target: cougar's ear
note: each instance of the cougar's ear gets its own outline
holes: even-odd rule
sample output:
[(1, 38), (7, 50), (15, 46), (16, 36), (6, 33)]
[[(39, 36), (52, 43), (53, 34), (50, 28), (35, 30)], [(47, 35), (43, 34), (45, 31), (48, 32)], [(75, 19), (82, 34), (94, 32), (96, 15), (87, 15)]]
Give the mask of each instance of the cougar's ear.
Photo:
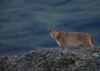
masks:
[(49, 32), (53, 31), (51, 30), (50, 28)]

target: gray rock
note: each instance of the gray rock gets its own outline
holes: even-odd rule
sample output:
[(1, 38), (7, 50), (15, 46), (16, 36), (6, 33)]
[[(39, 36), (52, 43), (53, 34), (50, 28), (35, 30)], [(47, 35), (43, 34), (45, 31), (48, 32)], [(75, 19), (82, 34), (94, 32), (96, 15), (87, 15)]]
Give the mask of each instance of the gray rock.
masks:
[(84, 51), (80, 50), (68, 49), (66, 53), (62, 53), (59, 49), (45, 49), (37, 51), (30, 51), (29, 53), (14, 55), (16, 56), (9, 56), (1, 57), (0, 60), (0, 71), (99, 71), (100, 69), (100, 51), (97, 50), (100, 50), (100, 48), (93, 48), (95, 49), (82, 50)]

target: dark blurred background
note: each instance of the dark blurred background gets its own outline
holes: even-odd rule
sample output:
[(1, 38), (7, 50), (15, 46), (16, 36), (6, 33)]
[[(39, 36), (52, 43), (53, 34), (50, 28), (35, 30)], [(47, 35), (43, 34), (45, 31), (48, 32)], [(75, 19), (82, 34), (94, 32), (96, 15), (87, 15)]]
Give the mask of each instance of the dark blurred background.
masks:
[(94, 46), (100, 46), (100, 0), (0, 0), (0, 56), (5, 55), (13, 55), (15, 54), (27, 52), (31, 50), (36, 50), (44, 48), (52, 48), (59, 47), (55, 41), (55, 40), (50, 37), (49, 34), (49, 29), (56, 29), (56, 27), (59, 31), (72, 32), (85, 32), (91, 34), (93, 38), (94, 42)]

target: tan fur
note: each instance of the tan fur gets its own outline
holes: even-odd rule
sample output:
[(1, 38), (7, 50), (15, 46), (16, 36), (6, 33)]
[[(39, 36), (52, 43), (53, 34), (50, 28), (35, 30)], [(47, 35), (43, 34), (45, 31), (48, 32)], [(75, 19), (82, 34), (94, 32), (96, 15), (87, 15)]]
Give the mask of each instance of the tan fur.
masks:
[(61, 47), (62, 47), (63, 50), (67, 49), (66, 48), (66, 46), (79, 46), (83, 48), (86, 47), (94, 47), (93, 44), (92, 38), (90, 34), (86, 33), (80, 33), (82, 32), (78, 33), (80, 32), (71, 33), (67, 33), (63, 31), (59, 32), (56, 30), (50, 30), (50, 36), (53, 37), (54, 37), (54, 38), (59, 45)]

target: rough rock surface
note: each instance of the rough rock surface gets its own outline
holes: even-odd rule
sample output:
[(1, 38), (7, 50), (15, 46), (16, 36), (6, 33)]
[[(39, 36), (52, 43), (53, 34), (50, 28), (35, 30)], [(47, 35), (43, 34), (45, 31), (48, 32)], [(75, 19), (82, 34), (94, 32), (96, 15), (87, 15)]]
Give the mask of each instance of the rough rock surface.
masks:
[(85, 49), (81, 50), (83, 49), (78, 50), (74, 49), (68, 49), (66, 53), (61, 52), (59, 49), (44, 49), (36, 51), (31, 51), (27, 53), (23, 54), (19, 54), (14, 56), (6, 56), (0, 57), (0, 71), (100, 71), (100, 47), (96, 47), (92, 49)]

